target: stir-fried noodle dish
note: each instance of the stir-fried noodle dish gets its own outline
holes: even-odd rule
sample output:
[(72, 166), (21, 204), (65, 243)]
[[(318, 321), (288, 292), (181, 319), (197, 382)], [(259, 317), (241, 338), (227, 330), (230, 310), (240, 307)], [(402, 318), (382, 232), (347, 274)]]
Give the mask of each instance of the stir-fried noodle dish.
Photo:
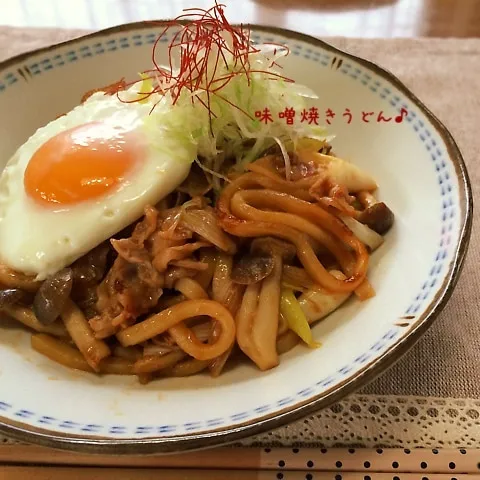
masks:
[[(33, 331), (32, 348), (63, 366), (99, 374), (137, 375), (142, 384), (159, 377), (184, 377), (206, 371), (214, 377), (246, 360), (264, 372), (279, 365), (282, 354), (294, 348), (319, 348), (310, 327), (336, 309), (352, 295), (363, 302), (376, 294), (367, 277), (370, 257), (394, 222), (393, 213), (374, 194), (378, 187), (372, 176), (334, 153), (327, 131), (313, 122), (286, 121), (285, 111), (308, 111), (318, 94), (286, 77), (281, 64), (289, 49), (279, 44), (253, 44), (248, 28), (230, 26), (221, 5), (216, 4), (209, 10), (193, 9), (165, 26), (153, 48), (151, 66), (131, 82), (124, 79), (86, 93), (78, 106), (36, 131), (9, 161), (0, 180), (0, 310)], [(159, 63), (160, 40), (169, 40), (167, 62)]]

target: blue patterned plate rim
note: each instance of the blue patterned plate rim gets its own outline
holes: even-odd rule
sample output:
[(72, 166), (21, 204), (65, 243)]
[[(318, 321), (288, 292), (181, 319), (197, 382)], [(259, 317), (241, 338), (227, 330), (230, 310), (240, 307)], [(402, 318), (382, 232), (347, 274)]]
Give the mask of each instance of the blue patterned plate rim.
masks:
[[(277, 428), (285, 424), (302, 418), (332, 404), (372, 380), (409, 350), (430, 326), (448, 302), (458, 281), (467, 251), (472, 228), (473, 200), (469, 176), (461, 152), (449, 131), (421, 101), (393, 74), (372, 62), (348, 53), (314, 37), (291, 30), (255, 24), (245, 24), (251, 30), (267, 34), (278, 35), (303, 42), (350, 59), (376, 74), (395, 87), (419, 109), (431, 123), (444, 142), (450, 158), (454, 165), (459, 185), (461, 223), (458, 243), (443, 284), (437, 288), (437, 293), (413, 327), (389, 348), (356, 373), (321, 394), (296, 403), (276, 412), (243, 423), (202, 432), (161, 437), (141, 438), (113, 438), (74, 434), (70, 435), (38, 428), (0, 416), (0, 432), (6, 435), (24, 442), (37, 443), (49, 447), (94, 453), (135, 454), (167, 453), (175, 451), (198, 449), (233, 442), (242, 438)], [(137, 22), (120, 25), (18, 55), (0, 63), (0, 70), (5, 70), (11, 66), (25, 61), (30, 57), (90, 39), (133, 30), (150, 29), (164, 25), (168, 20)]]

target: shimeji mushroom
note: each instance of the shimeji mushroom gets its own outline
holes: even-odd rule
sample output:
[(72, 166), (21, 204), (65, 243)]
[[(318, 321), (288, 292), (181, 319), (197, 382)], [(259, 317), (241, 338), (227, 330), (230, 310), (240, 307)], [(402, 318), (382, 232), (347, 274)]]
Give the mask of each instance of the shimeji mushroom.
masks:
[(385, 234), (392, 226), (394, 221), (394, 215), (384, 202), (379, 202), (369, 191), (362, 191), (356, 196), (364, 208), (363, 212), (359, 216), (359, 221), (366, 225), (371, 229), (381, 235)]
[(274, 267), (274, 261), (272, 257), (268, 256), (261, 256), (250, 254), (242, 256), (235, 264), (232, 271), (231, 278), (232, 281), (241, 285), (250, 285), (261, 281), (269, 275), (270, 275)]
[(394, 215), (384, 202), (378, 202), (370, 192), (366, 191), (360, 191), (357, 196), (360, 203), (364, 206), (364, 210), (358, 215), (358, 220), (345, 214), (339, 214), (340, 218), (355, 235), (366, 245), (373, 251), (377, 249), (384, 241), (382, 235), (388, 231), (393, 224), (394, 219)]
[(0, 311), (3, 307), (7, 307), (12, 305), (23, 304), (28, 304), (31, 300), (31, 294), (20, 289), (14, 288), (8, 288), (0, 290)]
[(253, 283), (247, 286), (237, 317), (237, 342), (242, 351), (263, 371), (277, 366), (279, 362), (276, 346), (278, 328), (282, 273), (284, 261), (292, 260), (295, 254), (295, 248), (290, 244), (271, 237), (265, 237), (254, 240), (251, 247), (251, 253), (260, 257), (270, 257), (273, 261), (273, 268), (270, 274), (260, 282)]
[(365, 224), (346, 214), (340, 213), (339, 212), (338, 216), (347, 227), (352, 231), (354, 235), (372, 251), (376, 250), (383, 242), (384, 240), (382, 236)]
[(45, 325), (49, 325), (57, 320), (65, 307), (71, 293), (73, 281), (73, 273), (71, 268), (64, 268), (44, 281), (35, 295), (33, 302), (33, 311), (40, 322)]

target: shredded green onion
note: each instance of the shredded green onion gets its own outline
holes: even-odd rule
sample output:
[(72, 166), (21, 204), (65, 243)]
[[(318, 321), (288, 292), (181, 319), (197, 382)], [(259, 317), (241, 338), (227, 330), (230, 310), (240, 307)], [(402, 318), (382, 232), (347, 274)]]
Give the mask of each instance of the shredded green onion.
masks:
[[(207, 95), (201, 88), (194, 92), (183, 90), (174, 105), (169, 93), (158, 93), (147, 95), (153, 91), (152, 79), (144, 75), (137, 94), (144, 94), (143, 102), (155, 103), (149, 127), (153, 130), (155, 125), (168, 133), (168, 137), (177, 142), (194, 146), (195, 152), (194, 157), (202, 157), (205, 167), (218, 171), (218, 157), (234, 159), (238, 168), (242, 168), (272, 146), (278, 143), (285, 157), (288, 148), (296, 146), (300, 139), (307, 137), (313, 142), (320, 145), (328, 138), (324, 127), (301, 121), (301, 112), (309, 107), (305, 100), (318, 98), (315, 93), (305, 86), (277, 78), (281, 72), (272, 66), (286, 54), (281, 48), (273, 49), (267, 45), (258, 47), (260, 51), (249, 55), (250, 71), (247, 75), (228, 51), (224, 52), (226, 62), (219, 62), (215, 55), (207, 60), (213, 64), (207, 71), (215, 71), (215, 77), (221, 78), (230, 72), (238, 73), (218, 91)], [(283, 115), (286, 108), (295, 110), (294, 125), (288, 125)], [(267, 108), (272, 120), (265, 123), (255, 114)], [(290, 159), (285, 158), (286, 166)]]

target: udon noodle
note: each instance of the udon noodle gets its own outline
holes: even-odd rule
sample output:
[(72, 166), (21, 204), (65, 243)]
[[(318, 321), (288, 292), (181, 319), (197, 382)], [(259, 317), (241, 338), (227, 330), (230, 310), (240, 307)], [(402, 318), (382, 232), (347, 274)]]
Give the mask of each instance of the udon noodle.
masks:
[(273, 151), (252, 163), (242, 172), (232, 169), (223, 173), (228, 179), (219, 191), (213, 190), (210, 176), (195, 165), (186, 181), (174, 192), (157, 205), (148, 206), (142, 219), (42, 283), (4, 266), (0, 266), (1, 310), (33, 331), (32, 346), (38, 352), (67, 367), (90, 372), (138, 376), (142, 383), (157, 377), (183, 377), (206, 371), (215, 377), (244, 358), (263, 371), (279, 365), (281, 355), (302, 343), (315, 348), (310, 326), (333, 311), (354, 294), (360, 302), (375, 294), (367, 278), (370, 255), (382, 242), (382, 236), (392, 224), (393, 216), (389, 209), (371, 195), (377, 186), (369, 176), (350, 164), (333, 156), (326, 144), (319, 151), (307, 150), (292, 152), (289, 176), (281, 154)]

